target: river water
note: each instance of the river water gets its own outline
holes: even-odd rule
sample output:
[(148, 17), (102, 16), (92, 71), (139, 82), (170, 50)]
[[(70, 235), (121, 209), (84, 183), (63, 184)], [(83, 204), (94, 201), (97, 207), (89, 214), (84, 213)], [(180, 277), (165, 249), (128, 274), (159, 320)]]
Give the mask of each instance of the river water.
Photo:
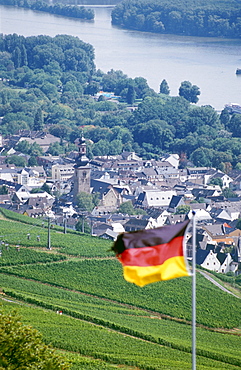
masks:
[(161, 80), (166, 79), (173, 96), (178, 95), (178, 90), (181, 82), (187, 80), (199, 86), (201, 93), (198, 105), (211, 105), (218, 110), (223, 109), (224, 105), (231, 102), (241, 104), (241, 76), (236, 76), (235, 72), (237, 67), (241, 67), (241, 40), (232, 40), (213, 38), (203, 38), (168, 35), (161, 35), (121, 29), (111, 25), (111, 7), (93, 7), (95, 14), (95, 20), (87, 22), (28, 10), (11, 7), (0, 6), (0, 33), (8, 34), (15, 33), (26, 36), (43, 34), (53, 36), (57, 34), (67, 34), (77, 36), (82, 40), (94, 46), (95, 50), (95, 61), (97, 69), (107, 72), (111, 69), (121, 70), (131, 78), (141, 76), (147, 79), (149, 85), (158, 93)]

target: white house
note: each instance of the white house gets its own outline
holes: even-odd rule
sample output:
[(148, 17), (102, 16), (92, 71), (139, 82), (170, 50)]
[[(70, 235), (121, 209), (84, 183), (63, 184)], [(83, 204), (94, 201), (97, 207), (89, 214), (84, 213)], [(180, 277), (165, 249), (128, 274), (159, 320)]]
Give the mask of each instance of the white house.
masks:
[(167, 217), (171, 214), (166, 210), (151, 209), (149, 213), (148, 211), (148, 215), (144, 216), (143, 215), (143, 219), (149, 220), (151, 223), (153, 228), (160, 227), (164, 225), (166, 221)]
[(220, 273), (226, 273), (231, 271), (234, 272), (238, 269), (238, 264), (234, 262), (234, 261), (230, 253), (226, 253), (218, 252), (220, 253), (215, 253), (211, 250), (206, 250), (198, 249), (196, 254), (196, 258), (197, 264), (208, 270), (213, 271)]
[(174, 190), (158, 190), (152, 189), (154, 190), (148, 190), (144, 191), (143, 195), (142, 206), (145, 207), (168, 207), (170, 202), (172, 198), (172, 196), (177, 195), (177, 192)]
[(74, 168), (73, 164), (68, 165), (64, 165), (56, 164), (52, 166), (52, 179), (55, 180), (66, 181), (70, 179), (74, 174)]
[(180, 158), (178, 154), (169, 154), (171, 155), (167, 155), (160, 160), (170, 163), (173, 167), (177, 169), (179, 165), (179, 160)]
[[(209, 213), (209, 212), (205, 211), (207, 210), (201, 209), (195, 209), (195, 217), (197, 221), (212, 220), (212, 218)], [(188, 214), (188, 218), (191, 219), (192, 217), (192, 210), (190, 210), (190, 212)]]
[(222, 273), (226, 273), (231, 271), (234, 272), (237, 270), (238, 266), (238, 264), (236, 263), (234, 263), (232, 256), (231, 257), (230, 253), (218, 253), (217, 256), (220, 262), (220, 267), (218, 272)]
[(113, 229), (114, 232), (119, 234), (120, 233), (126, 232), (125, 231), (125, 230), (123, 226), (120, 222), (113, 222), (115, 223), (111, 223), (111, 225)]
[(197, 251), (196, 257), (196, 261), (198, 265), (202, 266), (202, 267), (212, 271), (219, 272), (221, 264), (217, 257), (217, 254), (212, 251), (211, 249), (211, 251), (199, 249)]
[(229, 188), (231, 182), (232, 184), (233, 180), (231, 177), (224, 173), (220, 171), (218, 171), (216, 172), (210, 176), (207, 175), (206, 178), (206, 182), (207, 180), (206, 184), (212, 180), (213, 179), (217, 178), (221, 178), (221, 179), (223, 183), (223, 188)]

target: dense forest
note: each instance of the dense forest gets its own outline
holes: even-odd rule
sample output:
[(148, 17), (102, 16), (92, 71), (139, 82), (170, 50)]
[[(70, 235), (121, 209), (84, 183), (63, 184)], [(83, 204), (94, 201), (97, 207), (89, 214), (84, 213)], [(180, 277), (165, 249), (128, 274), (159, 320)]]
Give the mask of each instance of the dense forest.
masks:
[(173, 34), (197, 36), (204, 36), (237, 38), (241, 38), (241, 3), (234, 0), (201, 0), (197, 2), (193, 0), (189, 0), (185, 1), (181, 0), (177, 1), (171, 0), (126, 0), (117, 4), (112, 13), (112, 23), (127, 28), (150, 32)]
[[(164, 0), (141, 0), (107, 1), (103, 3), (107, 5), (113, 4), (117, 4), (112, 12), (112, 23), (126, 28), (149, 32), (173, 34), (193, 36), (201, 36), (222, 37), (237, 38), (241, 38), (241, 4), (235, 0), (201, 0), (197, 2), (193, 0), (184, 1)], [(29, 9), (47, 12), (53, 14), (89, 20), (93, 20), (95, 15), (93, 10), (76, 4), (86, 4), (86, 1), (76, 0), (55, 0), (51, 1), (37, 0), (0, 0), (0, 5), (8, 5), (21, 7)], [(94, 4), (100, 3), (96, 0)]]
[(34, 1), (26, 0), (0, 0), (0, 5), (5, 5), (16, 6), (34, 10), (46, 12), (53, 14), (69, 17), (80, 18), (78, 19), (94, 20), (94, 10), (86, 8), (82, 6), (64, 4), (57, 2), (53, 4), (45, 1), (39, 0)]
[[(84, 130), (84, 135), (90, 140), (88, 146), (88, 155), (119, 155), (123, 150), (134, 151), (145, 158), (157, 158), (165, 152), (180, 153), (183, 167), (191, 160), (196, 166), (213, 166), (227, 172), (234, 168), (241, 168), (241, 114), (230, 115), (225, 108), (220, 115), (210, 106), (196, 106), (200, 92), (199, 88), (188, 81), (181, 82), (178, 96), (170, 96), (167, 80), (160, 81), (160, 92), (153, 91), (143, 77), (130, 78), (121, 71), (112, 70), (106, 73), (96, 69), (94, 61), (94, 50), (91, 45), (83, 42), (76, 37), (64, 35), (58, 35), (53, 38), (46, 36), (36, 36), (26, 37), (13, 35), (0, 35), (0, 133), (4, 136), (17, 134), (22, 130), (43, 130), (61, 138), (61, 142), (50, 146), (49, 153), (58, 155), (74, 148), (74, 141)], [(37, 155), (41, 149), (20, 143), (19, 151)], [(69, 145), (63, 144), (63, 139), (67, 141)]]

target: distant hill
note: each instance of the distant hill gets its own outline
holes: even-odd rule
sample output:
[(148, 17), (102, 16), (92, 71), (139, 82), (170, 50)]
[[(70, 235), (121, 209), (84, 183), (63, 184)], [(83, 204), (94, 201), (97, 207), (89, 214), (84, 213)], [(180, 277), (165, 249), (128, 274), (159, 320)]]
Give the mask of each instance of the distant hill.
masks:
[(193, 0), (182, 1), (152, 0), (130, 0), (122, 2), (116, 6), (112, 13), (112, 23), (123, 27), (142, 31), (193, 36), (203, 36), (241, 38), (241, 23), (240, 19), (241, 13), (241, 3), (234, 0), (225, 0), (221, 1), (215, 0), (201, 0), (197, 2)]

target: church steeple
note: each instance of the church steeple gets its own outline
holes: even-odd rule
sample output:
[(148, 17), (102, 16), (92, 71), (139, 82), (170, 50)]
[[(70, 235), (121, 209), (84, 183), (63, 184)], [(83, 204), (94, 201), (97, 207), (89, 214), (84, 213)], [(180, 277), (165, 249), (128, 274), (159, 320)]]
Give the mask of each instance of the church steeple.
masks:
[(76, 159), (74, 179), (74, 196), (76, 196), (81, 192), (91, 193), (90, 192), (90, 173), (91, 169), (89, 164), (89, 160), (87, 156), (86, 155), (86, 142), (84, 137), (82, 135), (82, 137), (75, 140), (75, 144), (79, 147), (78, 157)]
[(75, 144), (79, 147), (79, 151), (78, 156), (76, 160), (76, 164), (75, 167), (84, 166), (86, 166), (89, 162), (89, 160), (86, 155), (87, 151), (86, 142), (84, 137), (82, 136), (81, 138), (77, 138), (75, 141)]

